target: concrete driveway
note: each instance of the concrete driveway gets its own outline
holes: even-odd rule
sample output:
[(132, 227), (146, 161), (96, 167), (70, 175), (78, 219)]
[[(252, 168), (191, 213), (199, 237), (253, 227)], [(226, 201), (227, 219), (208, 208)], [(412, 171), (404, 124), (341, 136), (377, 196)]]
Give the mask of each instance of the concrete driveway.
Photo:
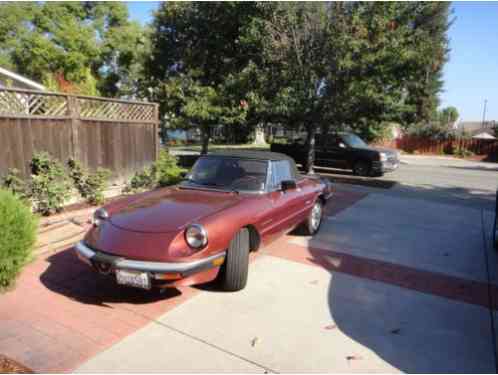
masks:
[[(330, 205), (319, 233), (314, 238), (288, 235), (254, 255), (251, 262), (248, 287), (240, 293), (222, 293), (211, 285), (158, 294), (117, 288), (77, 263), (70, 250), (53, 254), (28, 267), (15, 291), (0, 297), (0, 351), (38, 371), (45, 370), (88, 372), (467, 372), (496, 372), (495, 322), (498, 296), (497, 258), (491, 246), (493, 180), (491, 171), (454, 168), (458, 177), (452, 178), (450, 165), (424, 165), (425, 161), (414, 158), (385, 179), (396, 177), (399, 181), (389, 190), (337, 183), (338, 192)], [(481, 186), (474, 174), (489, 176)], [(458, 195), (447, 197), (451, 189), (457, 189)], [(57, 367), (49, 362), (58, 358)]]

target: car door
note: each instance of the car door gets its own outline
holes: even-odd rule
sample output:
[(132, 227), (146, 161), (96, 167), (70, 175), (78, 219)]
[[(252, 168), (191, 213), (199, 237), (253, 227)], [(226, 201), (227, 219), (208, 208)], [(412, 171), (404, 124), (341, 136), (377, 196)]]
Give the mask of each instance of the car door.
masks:
[(299, 212), (303, 203), (301, 192), (299, 187), (295, 189), (283, 191), (281, 188), (281, 182), (287, 180), (293, 180), (297, 182), (290, 161), (287, 160), (271, 161), (271, 171), (269, 191), (268, 196), (272, 207), (271, 222), (268, 226), (268, 231), (271, 236), (278, 235), (291, 229), (295, 226), (296, 216)]
[(327, 135), (321, 140), (321, 144), (319, 152), (317, 154), (317, 165), (329, 167), (334, 168), (345, 168), (346, 164), (347, 156), (347, 147), (342, 141), (339, 137), (332, 135)]

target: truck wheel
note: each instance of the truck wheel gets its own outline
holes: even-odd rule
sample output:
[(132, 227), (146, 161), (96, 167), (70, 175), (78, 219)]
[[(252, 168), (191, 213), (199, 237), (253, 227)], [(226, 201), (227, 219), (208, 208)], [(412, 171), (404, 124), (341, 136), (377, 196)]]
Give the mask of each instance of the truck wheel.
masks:
[(363, 176), (365, 177), (370, 176), (371, 172), (371, 164), (368, 162), (363, 160), (359, 160), (354, 163), (353, 168), (353, 173), (358, 176)]
[(227, 291), (238, 291), (244, 288), (247, 284), (249, 261), (249, 232), (247, 228), (241, 228), (231, 241), (227, 252), (226, 259), (220, 271), (221, 280), (223, 289)]
[(312, 208), (308, 217), (302, 226), (305, 233), (305, 235), (313, 235), (317, 233), (320, 227), (322, 221), (323, 213), (323, 206), (322, 202), (318, 199), (314, 204)]

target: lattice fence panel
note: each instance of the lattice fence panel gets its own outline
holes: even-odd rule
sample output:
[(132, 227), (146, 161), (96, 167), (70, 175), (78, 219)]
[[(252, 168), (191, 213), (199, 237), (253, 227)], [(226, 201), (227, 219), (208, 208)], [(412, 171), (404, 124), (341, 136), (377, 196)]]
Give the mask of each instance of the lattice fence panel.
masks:
[(59, 117), (68, 116), (68, 105), (66, 96), (48, 95), (41, 93), (35, 93), (19, 91), (10, 91), (0, 89), (0, 114), (7, 115), (29, 115), (36, 116)]
[(156, 120), (155, 115), (155, 109), (153, 104), (126, 102), (108, 101), (89, 98), (78, 97), (77, 99), (80, 118), (104, 119), (115, 120), (152, 121)]

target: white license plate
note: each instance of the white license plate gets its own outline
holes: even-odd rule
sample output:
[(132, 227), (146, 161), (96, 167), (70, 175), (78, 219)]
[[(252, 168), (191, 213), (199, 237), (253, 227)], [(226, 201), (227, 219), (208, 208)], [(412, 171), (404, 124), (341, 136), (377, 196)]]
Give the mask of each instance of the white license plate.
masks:
[(148, 274), (144, 272), (139, 272), (124, 270), (116, 270), (116, 279), (118, 284), (124, 285), (131, 286), (144, 289), (150, 289), (151, 285), (150, 278)]

